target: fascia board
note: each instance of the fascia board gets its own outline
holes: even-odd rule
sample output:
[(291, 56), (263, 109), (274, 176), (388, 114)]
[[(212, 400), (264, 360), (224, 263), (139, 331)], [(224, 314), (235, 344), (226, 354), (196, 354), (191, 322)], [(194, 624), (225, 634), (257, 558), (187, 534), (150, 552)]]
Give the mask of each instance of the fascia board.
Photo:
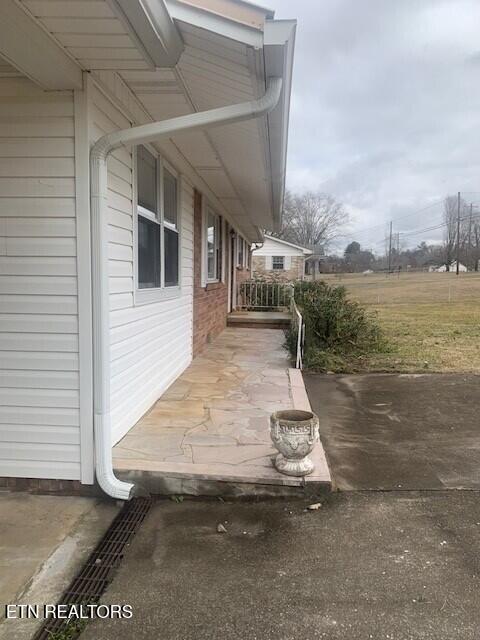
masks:
[(232, 40), (256, 48), (262, 48), (263, 44), (263, 34), (261, 30), (238, 22), (221, 15), (190, 5), (184, 4), (175, 0), (166, 0), (166, 4), (172, 18), (177, 21), (189, 24)]
[(109, 0), (110, 4), (124, 24), (128, 31), (132, 36), (147, 62), (153, 67), (175, 67), (184, 49), (183, 41), (175, 25), (164, 0)]
[(266, 78), (273, 76), (281, 77), (283, 81), (282, 94), (276, 107), (268, 116), (268, 127), (271, 163), (272, 197), (272, 204), (275, 230), (280, 227), (285, 187), (286, 161), (287, 154), (289, 118), (296, 25), (296, 21), (292, 20), (270, 21), (265, 22), (264, 41), (264, 53)]

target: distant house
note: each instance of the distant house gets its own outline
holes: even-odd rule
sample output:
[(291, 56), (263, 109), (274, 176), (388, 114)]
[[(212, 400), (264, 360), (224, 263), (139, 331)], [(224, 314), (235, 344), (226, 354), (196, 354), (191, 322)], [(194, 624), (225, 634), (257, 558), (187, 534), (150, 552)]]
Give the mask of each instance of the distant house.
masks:
[(265, 234), (264, 243), (252, 252), (252, 274), (254, 278), (259, 278), (274, 281), (285, 281), (300, 280), (304, 278), (305, 272), (305, 259), (312, 254), (312, 251), (298, 245)]
[[(438, 267), (433, 269), (433, 271), (440, 272), (456, 272), (457, 268), (457, 263), (458, 262), (454, 261), (449, 265), (449, 268), (447, 268), (447, 264), (444, 264)], [(459, 272), (467, 272), (468, 268), (464, 265), (461, 263), (459, 263)]]

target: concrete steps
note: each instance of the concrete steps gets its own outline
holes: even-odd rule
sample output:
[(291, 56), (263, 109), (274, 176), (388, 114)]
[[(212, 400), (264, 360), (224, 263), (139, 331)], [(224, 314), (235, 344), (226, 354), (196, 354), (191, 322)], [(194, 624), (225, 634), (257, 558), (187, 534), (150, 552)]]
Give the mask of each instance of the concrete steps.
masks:
[(291, 320), (289, 312), (283, 311), (233, 311), (227, 317), (227, 326), (240, 328), (287, 329), (290, 325)]

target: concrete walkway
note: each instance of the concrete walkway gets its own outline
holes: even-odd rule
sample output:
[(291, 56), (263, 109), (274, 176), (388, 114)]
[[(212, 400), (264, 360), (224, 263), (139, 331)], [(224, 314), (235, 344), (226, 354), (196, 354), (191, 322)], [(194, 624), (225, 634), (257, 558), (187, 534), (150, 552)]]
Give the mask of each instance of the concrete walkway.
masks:
[(304, 377), (311, 404), (320, 417), (320, 430), (336, 488), (343, 489), (410, 489), (480, 489), (480, 376), (460, 374), (401, 374), (347, 375), (309, 375)]
[(269, 417), (276, 409), (305, 408), (304, 403), (308, 403), (301, 376), (295, 370), (290, 376), (287, 352), (283, 349), (284, 334), (281, 330), (227, 328), (188, 368), (142, 419), (114, 448), (114, 467), (119, 476), (138, 483), (153, 493), (207, 495), (273, 495), (295, 493), (307, 483), (329, 486), (330, 476), (320, 443), (313, 456), (317, 471), (306, 479), (288, 477), (277, 472), (272, 465), (272, 457), (276, 452), (271, 443), (269, 432)]
[(59, 598), (104, 533), (120, 508), (111, 502), (91, 498), (31, 495), (20, 492), (16, 493), (0, 492), (0, 605), (0, 640), (30, 640), (37, 626), (42, 623), (42, 619), (5, 619), (4, 604), (55, 604)]

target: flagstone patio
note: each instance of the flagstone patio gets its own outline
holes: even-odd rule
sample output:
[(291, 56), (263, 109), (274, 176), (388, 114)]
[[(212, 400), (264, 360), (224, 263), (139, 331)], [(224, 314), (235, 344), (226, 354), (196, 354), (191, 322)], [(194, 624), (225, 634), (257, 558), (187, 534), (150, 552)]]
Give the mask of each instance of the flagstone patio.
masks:
[(289, 369), (288, 355), (283, 347), (284, 332), (272, 329), (227, 328), (186, 370), (150, 410), (113, 449), (114, 467), (120, 477), (136, 482), (155, 493), (220, 494), (261, 494), (282, 493), (281, 488), (300, 488), (311, 483), (329, 487), (330, 475), (320, 442), (312, 456), (317, 466), (314, 474), (304, 479), (285, 476), (273, 469), (272, 458), (276, 452), (272, 445), (269, 434), (269, 415), (276, 410), (292, 408), (304, 409), (309, 407), (300, 371)]

